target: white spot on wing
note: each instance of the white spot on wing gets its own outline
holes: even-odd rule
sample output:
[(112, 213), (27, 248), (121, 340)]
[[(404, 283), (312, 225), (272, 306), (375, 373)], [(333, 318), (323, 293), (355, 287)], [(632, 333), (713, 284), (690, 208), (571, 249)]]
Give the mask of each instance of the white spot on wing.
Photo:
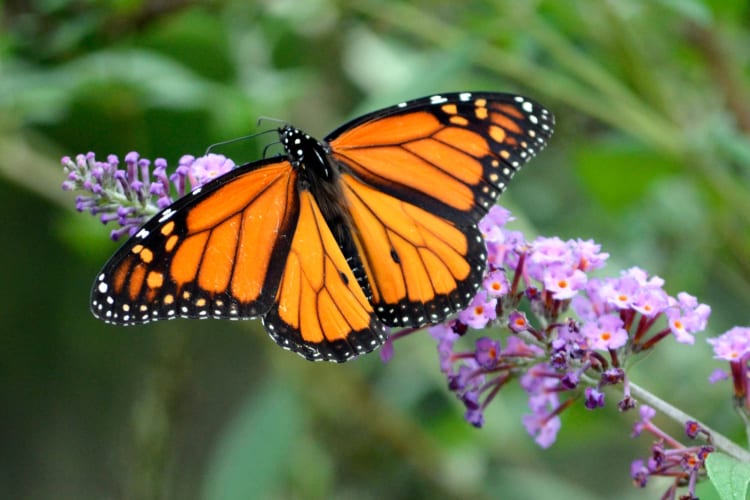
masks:
[(161, 223), (172, 217), (176, 212), (171, 208), (167, 208), (162, 214), (159, 219), (159, 223)]

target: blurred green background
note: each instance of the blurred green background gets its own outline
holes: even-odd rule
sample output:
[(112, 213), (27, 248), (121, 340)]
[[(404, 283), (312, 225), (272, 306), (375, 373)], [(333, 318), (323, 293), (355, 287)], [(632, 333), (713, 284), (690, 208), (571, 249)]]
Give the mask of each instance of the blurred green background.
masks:
[[(100, 157), (136, 150), (148, 158), (165, 157), (173, 166), (183, 153), (199, 155), (212, 143), (256, 132), (260, 115), (287, 120), (320, 137), (351, 116), (429, 93), (462, 90), (519, 91), (554, 110), (559, 126), (549, 148), (519, 175), (502, 201), (519, 218), (515, 226), (533, 234), (594, 238), (611, 253), (610, 275), (635, 264), (665, 278), (671, 295), (686, 289), (714, 308), (709, 334), (717, 335), (736, 323), (747, 325), (750, 290), (750, 50), (749, 2), (737, 0), (525, 1), (256, 1), (29, 0), (4, 2), (0, 35), (0, 413), (0, 498), (188, 498), (654, 498), (666, 487), (653, 483), (645, 492), (630, 486), (629, 461), (648, 455), (649, 440), (628, 438), (634, 415), (616, 412), (617, 392), (609, 392), (607, 408), (591, 413), (577, 406), (566, 412), (557, 444), (541, 451), (521, 427), (527, 400), (517, 386), (504, 389), (488, 411), (484, 430), (470, 428), (438, 371), (434, 342), (424, 333), (397, 343), (395, 360), (384, 366), (375, 354), (344, 365), (312, 364), (275, 346), (257, 322), (179, 321), (122, 329), (101, 324), (88, 313), (88, 291), (97, 271), (116, 247), (96, 218), (73, 212), (73, 194), (61, 192), (60, 156), (93, 151)], [(741, 426), (731, 410), (729, 384), (710, 387), (705, 378), (718, 365), (701, 335), (693, 348), (668, 339), (630, 373), (633, 379), (744, 444)], [(238, 164), (260, 157), (267, 136), (231, 147)]]

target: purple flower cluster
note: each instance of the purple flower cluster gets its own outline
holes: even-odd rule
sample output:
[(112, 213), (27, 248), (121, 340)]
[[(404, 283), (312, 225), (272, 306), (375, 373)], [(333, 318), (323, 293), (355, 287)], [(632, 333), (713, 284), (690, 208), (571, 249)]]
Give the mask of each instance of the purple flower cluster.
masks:
[(119, 227), (110, 232), (111, 239), (117, 240), (124, 235), (131, 236), (154, 214), (172, 204), (175, 199), (234, 168), (234, 163), (221, 155), (211, 154), (198, 158), (188, 155), (182, 157), (174, 173), (167, 175), (167, 160), (158, 157), (153, 163), (135, 152), (128, 153), (124, 159), (124, 166), (120, 166), (120, 159), (115, 155), (109, 155), (106, 161), (97, 161), (93, 152), (75, 156), (75, 161), (66, 155), (61, 161), (68, 178), (62, 184), (63, 190), (78, 190), (87, 193), (76, 197), (76, 207), (78, 211), (86, 211), (99, 217), (102, 223), (116, 222)]
[[(652, 420), (657, 413), (654, 409), (643, 404), (640, 408), (640, 417), (633, 427), (632, 437), (636, 437), (644, 433), (652, 434), (656, 438), (651, 447), (651, 453), (647, 460), (638, 459), (632, 462), (630, 474), (635, 485), (644, 488), (650, 478), (658, 476), (672, 478), (672, 483), (662, 498), (674, 498), (679, 487), (687, 485), (688, 493), (679, 498), (697, 498), (695, 494), (695, 487), (700, 476), (705, 469), (705, 461), (708, 455), (714, 451), (714, 447), (709, 444), (686, 446), (654, 424)], [(689, 421), (685, 423), (684, 431), (688, 439), (694, 440), (701, 436), (709, 441), (710, 437), (706, 431), (695, 421)]]
[[(629, 393), (624, 364), (629, 357), (650, 349), (670, 334), (681, 343), (693, 343), (693, 334), (705, 328), (711, 309), (686, 293), (671, 297), (663, 290), (663, 281), (638, 268), (628, 269), (615, 278), (593, 278), (591, 272), (603, 267), (608, 257), (597, 244), (589, 240), (565, 240), (555, 237), (526, 241), (521, 233), (506, 229), (505, 225), (511, 218), (507, 210), (495, 205), (479, 225), (487, 244), (489, 271), (482, 287), (470, 305), (453, 320), (429, 328), (430, 334), (437, 340), (441, 371), (446, 375), (449, 388), (465, 406), (465, 419), (477, 428), (484, 424), (483, 411), (503, 386), (516, 379), (527, 393), (530, 413), (524, 417), (524, 425), (540, 446), (547, 447), (553, 443), (561, 426), (560, 413), (580, 398), (587, 409), (596, 409), (605, 405), (604, 387), (622, 384), (623, 396), (617, 403), (621, 410), (631, 409), (635, 404)], [(497, 324), (507, 327), (510, 333), (504, 339), (484, 336), (468, 347), (462, 337), (469, 328), (482, 329)], [(564, 315), (572, 311), (576, 319)]]
[[(735, 327), (715, 338), (706, 339), (713, 346), (714, 358), (729, 361), (730, 371), (734, 387), (734, 399), (737, 410), (744, 414), (746, 421), (750, 421), (750, 395), (748, 388), (750, 373), (747, 366), (750, 359), (750, 328), (744, 327)], [(725, 371), (717, 369), (711, 376), (710, 380), (713, 382), (730, 377)]]

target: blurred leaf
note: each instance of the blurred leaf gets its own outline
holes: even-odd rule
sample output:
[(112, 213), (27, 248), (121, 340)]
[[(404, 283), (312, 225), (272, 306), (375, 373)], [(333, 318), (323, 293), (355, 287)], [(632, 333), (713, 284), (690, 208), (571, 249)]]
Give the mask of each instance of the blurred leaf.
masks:
[(501, 493), (498, 497), (507, 498), (551, 498), (562, 499), (593, 500), (599, 496), (584, 490), (585, 485), (579, 485), (560, 477), (546, 474), (542, 480), (536, 471), (523, 468), (504, 467), (492, 475), (498, 486), (495, 490)]
[(710, 480), (705, 480), (697, 482), (699, 483), (696, 486), (696, 497), (702, 500), (722, 500), (719, 494), (713, 484)]
[[(118, 245), (109, 240), (109, 232), (116, 227), (111, 224), (105, 225), (97, 218), (87, 213), (80, 213), (76, 211), (68, 211), (56, 217), (56, 222), (52, 226), (57, 237), (61, 242), (82, 256), (89, 256), (93, 262), (106, 259), (107, 255), (113, 252)], [(71, 199), (71, 208), (74, 203)]]
[(719, 452), (715, 452), (710, 454), (706, 460), (706, 467), (709, 477), (723, 500), (738, 500), (745, 499), (750, 481), (750, 464), (740, 462), (733, 458)]
[(602, 141), (597, 143), (591, 143), (579, 149), (576, 154), (578, 173), (591, 195), (597, 199), (599, 205), (614, 212), (618, 212), (630, 205), (639, 203), (649, 188), (650, 184), (661, 177), (671, 174), (679, 170), (679, 166), (672, 160), (665, 157), (652, 149), (648, 149), (631, 142)]
[(659, 3), (678, 14), (699, 24), (706, 25), (712, 21), (712, 13), (705, 3), (699, 0), (659, 0)]
[(165, 18), (160, 22), (153, 24), (145, 35), (142, 46), (153, 48), (197, 72), (201, 76), (219, 81), (230, 81), (234, 76), (234, 69), (230, 56), (230, 49), (226, 32), (223, 27), (221, 19), (212, 14), (202, 7), (196, 7)]
[(234, 418), (226, 427), (216, 446), (203, 486), (203, 499), (212, 500), (247, 498), (264, 498), (272, 494), (289, 467), (289, 456), (296, 445), (297, 438), (302, 432), (304, 411), (288, 389), (275, 380), (269, 382), (260, 393), (249, 398)]
[(714, 12), (718, 17), (722, 17), (739, 22), (746, 22), (747, 12), (747, 0), (703, 0), (704, 4)]

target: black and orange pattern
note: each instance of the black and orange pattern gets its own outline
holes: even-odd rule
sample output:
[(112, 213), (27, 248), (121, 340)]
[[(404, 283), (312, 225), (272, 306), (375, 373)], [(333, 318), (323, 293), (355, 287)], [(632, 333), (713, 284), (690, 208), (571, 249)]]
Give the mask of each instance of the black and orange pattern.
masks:
[(547, 144), (554, 122), (551, 112), (521, 96), (493, 93), (454, 93), (418, 99), (356, 118), (320, 141), (288, 125), (278, 129), (286, 154), (245, 165), (195, 190), (155, 216), (116, 253), (97, 278), (92, 293), (92, 312), (109, 323), (127, 325), (177, 317), (246, 319), (260, 316), (268, 333), (280, 345), (313, 360), (343, 361), (376, 348), (385, 340), (386, 327), (416, 327), (441, 321), (468, 305), (484, 275), (486, 253), (477, 222), (493, 204), (517, 170)]

